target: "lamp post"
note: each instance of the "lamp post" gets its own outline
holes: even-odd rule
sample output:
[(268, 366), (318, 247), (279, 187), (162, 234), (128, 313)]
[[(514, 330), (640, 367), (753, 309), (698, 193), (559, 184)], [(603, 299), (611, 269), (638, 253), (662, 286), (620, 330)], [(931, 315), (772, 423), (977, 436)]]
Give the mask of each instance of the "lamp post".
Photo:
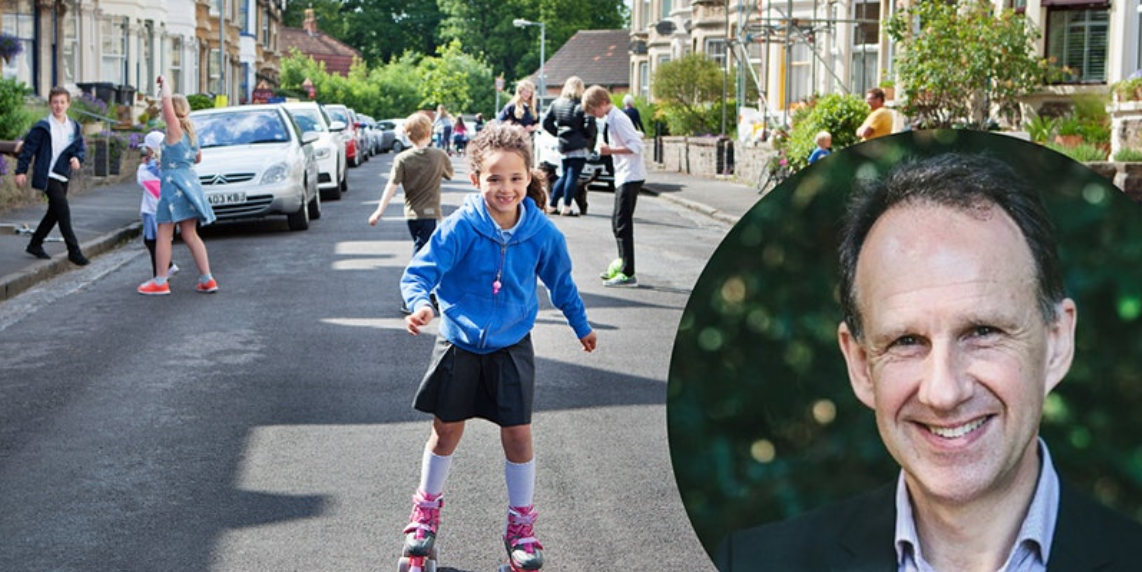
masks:
[(513, 19), (513, 26), (521, 28), (531, 26), (539, 26), (541, 30), (540, 57), (540, 66), (538, 78), (538, 95), (542, 97), (546, 95), (545, 60), (545, 23), (526, 20), (521, 18)]

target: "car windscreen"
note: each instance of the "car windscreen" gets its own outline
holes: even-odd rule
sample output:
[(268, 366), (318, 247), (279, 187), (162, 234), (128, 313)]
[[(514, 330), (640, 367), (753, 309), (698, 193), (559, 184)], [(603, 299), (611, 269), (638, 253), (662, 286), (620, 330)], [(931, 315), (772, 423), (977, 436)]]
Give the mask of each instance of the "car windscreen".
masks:
[(290, 140), (289, 128), (277, 110), (273, 109), (258, 110), (252, 109), (239, 112), (196, 115), (191, 116), (198, 137), (198, 141), (201, 148), (270, 143), (282, 143)]
[(347, 110), (342, 108), (330, 107), (326, 107), (326, 110), (332, 119), (336, 121), (340, 121), (347, 124), (349, 123), (348, 115)]
[(326, 131), (325, 125), (318, 113), (317, 109), (290, 109), (291, 113), (303, 132), (309, 131), (322, 132)]

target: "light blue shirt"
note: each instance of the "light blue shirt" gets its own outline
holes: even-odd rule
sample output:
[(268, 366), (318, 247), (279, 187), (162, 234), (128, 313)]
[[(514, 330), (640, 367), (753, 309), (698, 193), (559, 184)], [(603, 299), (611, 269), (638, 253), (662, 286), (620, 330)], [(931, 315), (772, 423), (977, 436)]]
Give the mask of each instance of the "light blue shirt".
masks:
[[(1045, 442), (1039, 438), (1039, 454), (1041, 461), (1040, 474), (1033, 498), (1005, 564), (996, 572), (1045, 572), (1049, 560), (1051, 544), (1058, 514), (1059, 498), (1059, 481)], [(905, 483), (903, 472), (900, 473), (896, 493), (896, 507), (897, 511), (895, 543), (899, 572), (937, 572), (924, 558), (915, 525), (912, 507)]]

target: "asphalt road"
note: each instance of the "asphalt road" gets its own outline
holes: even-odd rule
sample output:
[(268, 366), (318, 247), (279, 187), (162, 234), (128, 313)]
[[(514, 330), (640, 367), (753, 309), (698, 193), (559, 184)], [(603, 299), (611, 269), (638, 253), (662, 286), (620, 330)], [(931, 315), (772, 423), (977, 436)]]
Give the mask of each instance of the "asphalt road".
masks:
[[(289, 232), (283, 220), (219, 225), (204, 231), (220, 293), (195, 294), (193, 263), (181, 243), (175, 246), (175, 260), (184, 270), (172, 280), (173, 296), (150, 298), (133, 292), (150, 271), (141, 241), (99, 257), (83, 272), (71, 272), (0, 305), (0, 571), (395, 571), (430, 419), (409, 406), (430, 354), (433, 336), (404, 333), (396, 283), (412, 248), (397, 200), (378, 227), (367, 226), (392, 157), (386, 154), (350, 171), (350, 190), (341, 201), (323, 203), (324, 216), (305, 232)], [(537, 356), (536, 416), (538, 536), (547, 549), (547, 571), (631, 570), (712, 571), (681, 506), (671, 471), (665, 424), (666, 381), (672, 340), (690, 289), (728, 225), (654, 197), (640, 197), (636, 218), (639, 289), (606, 289), (596, 276), (616, 254), (609, 219), (611, 195), (592, 191), (588, 217), (554, 219), (568, 237), (577, 280), (599, 339), (599, 351), (586, 355), (560, 315), (544, 297), (533, 337)], [(498, 433), (490, 423), (471, 422), (452, 465), (438, 546), (442, 571), (491, 571), (504, 560), (501, 536), (506, 498)], [(458, 180), (445, 186), (445, 204), (455, 207), (471, 189), (460, 159)]]

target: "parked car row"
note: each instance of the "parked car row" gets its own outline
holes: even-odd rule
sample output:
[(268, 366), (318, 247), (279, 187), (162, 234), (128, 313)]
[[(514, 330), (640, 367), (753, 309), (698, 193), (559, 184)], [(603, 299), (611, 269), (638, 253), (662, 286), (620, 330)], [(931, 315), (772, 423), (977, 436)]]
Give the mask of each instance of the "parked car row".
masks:
[(194, 167), (219, 220), (252, 219), (285, 215), (290, 230), (306, 230), (312, 220), (321, 218), (321, 200), (339, 200), (348, 189), (347, 168), (359, 165), (375, 154), (407, 148), (396, 133), (396, 124), (380, 123), (341, 104), (322, 105), (314, 102), (292, 102), (276, 104), (247, 105), (199, 110), (191, 113), (202, 152), (202, 161)]

